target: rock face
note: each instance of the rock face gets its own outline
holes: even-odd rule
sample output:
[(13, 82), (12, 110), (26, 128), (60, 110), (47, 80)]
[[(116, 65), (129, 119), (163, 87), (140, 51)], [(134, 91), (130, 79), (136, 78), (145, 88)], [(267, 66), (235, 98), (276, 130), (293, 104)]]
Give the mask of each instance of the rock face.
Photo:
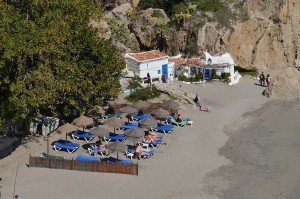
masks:
[(229, 35), (228, 42), (226, 44), (226, 48), (236, 59), (238, 65), (249, 68), (256, 68), (261, 71), (269, 71), (294, 66), (299, 58), (300, 40), (300, 16), (298, 13), (300, 9), (299, 1), (295, 0), (287, 0), (283, 1), (273, 0), (266, 1), (256, 0), (252, 0), (248, 5), (248, 10), (250, 17), (250, 21), (233, 26), (233, 31), (231, 35)]
[(294, 67), (289, 67), (285, 69), (284, 69), (280, 74), (271, 81), (271, 85), (270, 89), (273, 96), (280, 98), (296, 99), (300, 99), (300, 72)]

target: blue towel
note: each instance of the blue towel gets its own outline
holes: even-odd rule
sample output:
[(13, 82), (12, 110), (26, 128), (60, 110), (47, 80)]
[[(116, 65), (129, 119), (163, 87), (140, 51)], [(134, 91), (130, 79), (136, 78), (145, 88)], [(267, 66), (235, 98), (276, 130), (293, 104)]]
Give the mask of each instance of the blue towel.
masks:
[(60, 139), (60, 140), (53, 142), (53, 146), (54, 144), (58, 144), (71, 147), (77, 147), (81, 146), (77, 143), (74, 143), (70, 141)]
[(144, 114), (142, 115), (133, 115), (132, 118), (139, 120), (141, 120), (147, 118), (151, 118), (152, 117), (151, 114)]

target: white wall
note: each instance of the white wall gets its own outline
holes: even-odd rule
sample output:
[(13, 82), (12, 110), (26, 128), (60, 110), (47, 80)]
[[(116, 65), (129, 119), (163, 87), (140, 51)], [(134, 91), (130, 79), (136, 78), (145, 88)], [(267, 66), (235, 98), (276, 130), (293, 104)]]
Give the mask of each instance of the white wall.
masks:
[[(151, 77), (152, 78), (161, 77), (162, 73), (162, 65), (168, 64), (168, 58), (163, 59), (157, 60), (156, 60), (145, 62), (139, 64), (140, 71), (139, 74), (141, 78), (147, 77), (147, 75), (148, 71)], [(158, 70), (160, 70), (160, 74), (158, 74)], [(170, 74), (170, 71), (169, 72)]]
[(208, 59), (211, 59), (211, 63), (210, 64), (226, 64), (235, 65), (235, 64), (233, 59), (229, 53), (221, 54), (223, 55), (219, 55), (213, 56), (215, 55), (210, 55), (209, 53), (205, 52), (206, 65), (207, 64), (209, 64), (208, 61)]

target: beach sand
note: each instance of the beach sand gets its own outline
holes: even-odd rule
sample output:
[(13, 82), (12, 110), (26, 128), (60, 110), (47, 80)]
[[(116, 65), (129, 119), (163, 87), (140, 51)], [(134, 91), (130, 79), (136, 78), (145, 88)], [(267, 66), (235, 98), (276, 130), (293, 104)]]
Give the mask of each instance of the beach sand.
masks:
[[(218, 175), (214, 176), (220, 168), (229, 167), (236, 163), (224, 154), (219, 154), (219, 150), (229, 139), (230, 134), (224, 132), (224, 126), (229, 129), (235, 129), (235, 125), (229, 126), (235, 121), (244, 120), (243, 113), (255, 110), (263, 104), (270, 100), (261, 95), (264, 88), (254, 85), (253, 81), (246, 77), (241, 79), (239, 84), (232, 86), (219, 82), (207, 83), (203, 85), (188, 85), (182, 84), (181, 87), (191, 93), (199, 95), (201, 101), (212, 108), (212, 113), (201, 112), (194, 107), (182, 107), (180, 113), (184, 116), (190, 117), (194, 122), (192, 126), (178, 127), (169, 135), (165, 135), (166, 144), (157, 148), (157, 154), (150, 158), (139, 162), (139, 176), (134, 176), (118, 174), (100, 173), (34, 168), (27, 168), (29, 154), (36, 156), (46, 151), (46, 142), (41, 138), (20, 147), (8, 157), (0, 160), (0, 177), (2, 177), (1, 187), (2, 198), (12, 198), (17, 167), (17, 174), (15, 192), (25, 198), (37, 199), (63, 198), (67, 199), (82, 198), (133, 198), (160, 198), (165, 199), (188, 198), (192, 199), (200, 198), (211, 199), (225, 196), (223, 191), (230, 188), (231, 182), (225, 178), (222, 172)], [(72, 156), (64, 152), (54, 152), (50, 149), (52, 154), (60, 154), (68, 158)], [(52, 135), (51, 140), (57, 139), (60, 135)], [(84, 152), (82, 148), (78, 153)]]

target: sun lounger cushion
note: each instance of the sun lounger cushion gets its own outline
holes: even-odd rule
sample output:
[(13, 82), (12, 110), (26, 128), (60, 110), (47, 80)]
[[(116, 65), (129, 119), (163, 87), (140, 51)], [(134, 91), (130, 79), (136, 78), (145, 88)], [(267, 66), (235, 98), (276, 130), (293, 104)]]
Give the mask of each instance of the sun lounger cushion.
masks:
[(78, 131), (73, 133), (72, 132), (72, 137), (75, 141), (76, 140), (80, 138), (83, 139), (87, 142), (91, 141), (95, 136), (90, 134), (90, 133), (82, 131)]
[(104, 136), (104, 140), (108, 142), (111, 141), (117, 141), (124, 142), (126, 140), (126, 136), (124, 134), (120, 134), (110, 133), (109, 136), (105, 137)]
[(78, 143), (74, 143), (69, 141), (63, 140), (60, 140), (53, 142), (53, 146), (56, 151), (58, 151), (62, 149), (66, 150), (70, 153), (72, 153), (77, 149), (78, 149), (80, 145)]
[(138, 128), (138, 123), (127, 123), (126, 121), (126, 123), (122, 125), (121, 129), (125, 130), (129, 129)]
[(106, 161), (109, 162), (116, 162), (122, 164), (133, 164), (133, 161), (131, 160), (125, 160), (119, 159), (112, 157), (111, 157)]
[(156, 131), (162, 132), (166, 134), (167, 133), (169, 133), (174, 130), (175, 126), (174, 125), (162, 124), (158, 124), (157, 126), (153, 128), (153, 131), (157, 132)]
[(133, 115), (132, 118), (134, 121), (141, 120), (147, 118), (151, 118), (152, 117), (151, 114), (143, 114), (141, 115)]
[(186, 125), (187, 121), (177, 122), (174, 118), (170, 117), (168, 118), (170, 118), (170, 122), (173, 124), (174, 124), (178, 126), (182, 126)]
[(81, 154), (79, 154), (76, 158), (75, 160), (79, 161), (94, 162), (100, 162), (101, 160), (101, 158), (99, 157), (90, 156), (86, 156)]

